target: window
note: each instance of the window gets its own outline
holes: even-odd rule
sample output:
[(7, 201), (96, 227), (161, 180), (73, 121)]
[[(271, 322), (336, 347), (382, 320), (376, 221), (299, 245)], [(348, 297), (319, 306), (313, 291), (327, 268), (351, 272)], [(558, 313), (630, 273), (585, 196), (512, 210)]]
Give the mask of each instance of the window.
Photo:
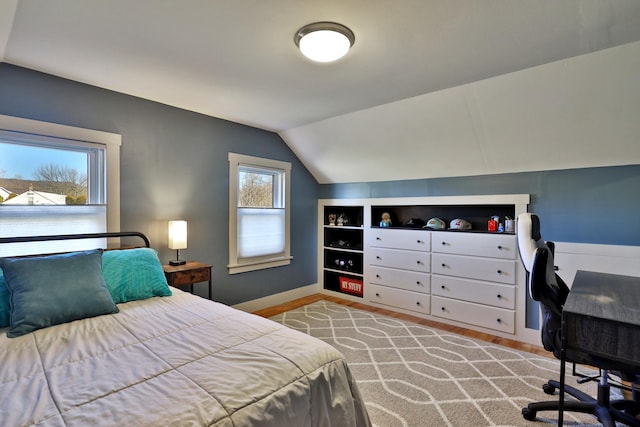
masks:
[(230, 174), (229, 209), (229, 273), (232, 274), (290, 264), (289, 223), (289, 188), (291, 165), (290, 163), (232, 153), (229, 153)]
[[(0, 115), (0, 211), (0, 237), (89, 233), (119, 230), (119, 157), (120, 135)], [(85, 249), (106, 243), (86, 240), (68, 240), (70, 241), (11, 244), (0, 247), (0, 256)]]

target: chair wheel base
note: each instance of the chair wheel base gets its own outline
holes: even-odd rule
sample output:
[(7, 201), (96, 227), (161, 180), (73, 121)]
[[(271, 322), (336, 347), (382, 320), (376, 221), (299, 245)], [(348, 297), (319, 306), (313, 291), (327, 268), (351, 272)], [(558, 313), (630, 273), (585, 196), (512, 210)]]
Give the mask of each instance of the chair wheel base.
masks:
[(524, 407), (526, 408), (522, 408), (522, 414), (523, 418), (529, 421), (534, 421), (536, 418), (537, 412), (528, 408), (529, 407)]
[(553, 395), (555, 393), (556, 387), (555, 387), (552, 385), (547, 383), (542, 386), (542, 390), (545, 391), (543, 392), (549, 395)]

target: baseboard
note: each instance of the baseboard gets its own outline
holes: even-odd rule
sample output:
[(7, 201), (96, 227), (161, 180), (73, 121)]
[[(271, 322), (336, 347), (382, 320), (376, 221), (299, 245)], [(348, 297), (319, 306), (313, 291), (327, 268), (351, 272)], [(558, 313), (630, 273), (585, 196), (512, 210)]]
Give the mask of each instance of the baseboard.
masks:
[(287, 302), (319, 293), (319, 284), (315, 284), (305, 286), (288, 291), (241, 303), (231, 306), (239, 310), (252, 313), (253, 312), (278, 305)]

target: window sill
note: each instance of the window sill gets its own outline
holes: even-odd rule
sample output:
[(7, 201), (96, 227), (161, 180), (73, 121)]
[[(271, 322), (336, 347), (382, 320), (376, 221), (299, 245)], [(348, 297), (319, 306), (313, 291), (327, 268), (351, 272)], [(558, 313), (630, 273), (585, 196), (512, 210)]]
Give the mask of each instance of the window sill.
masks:
[(277, 267), (285, 266), (290, 264), (293, 257), (289, 256), (276, 259), (267, 260), (249, 263), (235, 264), (231, 264), (227, 266), (229, 274), (234, 274), (253, 271), (270, 268)]

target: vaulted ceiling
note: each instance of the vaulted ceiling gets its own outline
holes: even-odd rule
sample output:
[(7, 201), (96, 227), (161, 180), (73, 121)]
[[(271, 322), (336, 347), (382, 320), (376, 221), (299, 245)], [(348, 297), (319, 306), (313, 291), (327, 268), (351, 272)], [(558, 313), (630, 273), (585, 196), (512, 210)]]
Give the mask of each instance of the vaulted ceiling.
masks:
[[(321, 183), (407, 179), (617, 164), (640, 163), (639, 141), (640, 89), (640, 0), (184, 0), (177, 2), (170, 0), (3, 0), (0, 4), (0, 60), (74, 80), (279, 133)], [(333, 64), (319, 64), (307, 60), (298, 51), (292, 38), (299, 27), (315, 21), (335, 21), (349, 26), (357, 38), (350, 54)], [(531, 155), (523, 162), (521, 151), (536, 141), (561, 151), (552, 161)], [(592, 118), (604, 116), (605, 129), (599, 134)], [(598, 142), (604, 139), (616, 149), (598, 151)], [(586, 155), (577, 159), (569, 154), (586, 148)]]

